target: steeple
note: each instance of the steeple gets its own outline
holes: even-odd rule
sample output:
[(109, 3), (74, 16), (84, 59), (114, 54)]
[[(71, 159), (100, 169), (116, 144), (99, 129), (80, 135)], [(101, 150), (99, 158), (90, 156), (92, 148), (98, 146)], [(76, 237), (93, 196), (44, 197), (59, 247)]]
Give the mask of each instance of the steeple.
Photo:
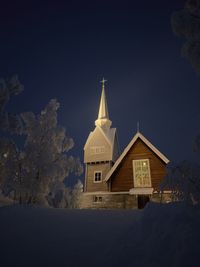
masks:
[(109, 119), (107, 104), (105, 92), (105, 84), (106, 80), (103, 78), (102, 82), (101, 80), (102, 86), (102, 91), (100, 103), (99, 109), (98, 118), (95, 122), (95, 125), (98, 126), (103, 127), (110, 128), (110, 127), (112, 123)]

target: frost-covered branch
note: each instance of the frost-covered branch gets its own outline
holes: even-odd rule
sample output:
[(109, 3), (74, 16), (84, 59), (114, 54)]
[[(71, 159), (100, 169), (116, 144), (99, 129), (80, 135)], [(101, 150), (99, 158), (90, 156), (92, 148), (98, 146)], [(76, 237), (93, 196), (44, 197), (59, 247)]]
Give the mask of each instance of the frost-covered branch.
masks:
[(22, 92), (24, 87), (23, 86), (20, 82), (17, 76), (16, 75), (11, 78), (6, 80), (4, 79), (0, 79), (0, 129), (4, 131), (8, 131), (12, 133), (15, 133), (20, 134), (22, 131), (22, 124), (21, 119), (19, 115), (13, 114), (8, 113), (5, 109), (10, 99), (13, 95), (16, 95)]
[(182, 48), (182, 55), (189, 60), (192, 65), (198, 74), (200, 74), (200, 0), (188, 0), (185, 5), (183, 9), (179, 11), (174, 13), (171, 20), (173, 31), (178, 35), (184, 38), (186, 42), (184, 44)]
[[(73, 139), (67, 136), (65, 128), (58, 125), (57, 112), (60, 106), (59, 102), (55, 99), (50, 100), (47, 106), (42, 110), (40, 114), (36, 115), (32, 112), (25, 112), (18, 115), (9, 114), (4, 110), (11, 96), (19, 93), (24, 89), (16, 75), (9, 80), (0, 80), (0, 130), (6, 130), (10, 133), (23, 133), (25, 137), (24, 147), (20, 150), (12, 140), (6, 139), (0, 139), (0, 186), (5, 195), (10, 196), (21, 203), (26, 203), (49, 204), (55, 191), (63, 192), (64, 199), (67, 191), (64, 184), (65, 178), (71, 173), (79, 175), (83, 172), (83, 168), (78, 158), (75, 158), (68, 154), (70, 150), (74, 145)], [(61, 197), (61, 202), (64, 202)]]
[(62, 187), (65, 177), (69, 175), (69, 173), (74, 172), (78, 174), (82, 173), (82, 167), (79, 160), (71, 156), (69, 156), (67, 152), (72, 148), (74, 143), (72, 138), (67, 137), (65, 129), (57, 125), (57, 111), (59, 107), (57, 100), (53, 99), (49, 103), (44, 110), (42, 110), (40, 114), (36, 116), (31, 113), (25, 113), (21, 114), (24, 124), (24, 131), (27, 136), (24, 149), (24, 168), (26, 171), (26, 176), (32, 186), (32, 194), (31, 198), (38, 203), (44, 203), (48, 201), (49, 194), (53, 191), (53, 186), (58, 187), (58, 185)]

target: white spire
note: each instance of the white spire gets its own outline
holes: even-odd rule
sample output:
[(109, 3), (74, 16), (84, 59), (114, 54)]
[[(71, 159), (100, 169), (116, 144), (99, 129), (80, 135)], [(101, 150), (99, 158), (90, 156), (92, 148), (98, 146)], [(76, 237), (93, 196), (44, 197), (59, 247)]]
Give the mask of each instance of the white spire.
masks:
[(108, 127), (108, 128), (110, 127), (112, 123), (109, 119), (107, 104), (105, 92), (105, 84), (106, 80), (103, 78), (102, 82), (101, 80), (102, 86), (102, 91), (100, 103), (99, 109), (98, 118), (95, 122), (96, 127), (97, 126), (104, 127)]
[(98, 117), (98, 119), (102, 119), (106, 118), (109, 119), (107, 104), (105, 92), (105, 84), (106, 80), (104, 80), (104, 77), (102, 81), (101, 80), (102, 86), (102, 91), (100, 103)]

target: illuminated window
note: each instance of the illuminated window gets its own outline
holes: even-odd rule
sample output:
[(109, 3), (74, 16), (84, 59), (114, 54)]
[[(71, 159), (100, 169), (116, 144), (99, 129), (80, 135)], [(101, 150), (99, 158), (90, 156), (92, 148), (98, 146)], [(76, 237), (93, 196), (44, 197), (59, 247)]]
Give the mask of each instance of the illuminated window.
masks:
[(144, 159), (140, 160), (133, 160), (133, 167), (134, 183), (134, 187), (151, 187), (151, 183), (150, 168), (149, 160), (147, 159)]
[(94, 182), (96, 182), (97, 183), (102, 181), (102, 172), (100, 171), (95, 171), (94, 174)]
[(90, 153), (93, 154), (101, 154), (105, 152), (105, 147), (103, 146), (94, 146), (90, 148)]

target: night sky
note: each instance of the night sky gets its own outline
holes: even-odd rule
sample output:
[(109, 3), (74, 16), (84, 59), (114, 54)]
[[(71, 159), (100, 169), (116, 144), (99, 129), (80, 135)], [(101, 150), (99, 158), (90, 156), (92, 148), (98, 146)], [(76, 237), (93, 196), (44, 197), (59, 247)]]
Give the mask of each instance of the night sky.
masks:
[(200, 78), (195, 72), (189, 62), (181, 56), (182, 39), (173, 33), (170, 20), (173, 12), (183, 8), (185, 0), (165, 1), (147, 1), (142, 0), (132, 1), (94, 1), (23, 1), (1, 2), (0, 11), (0, 76), (6, 78), (18, 73), (20, 81), (25, 85), (25, 90), (18, 96), (12, 98), (8, 107), (9, 111), (17, 113), (27, 111), (40, 112), (51, 98), (57, 98), (61, 105), (59, 112), (59, 123), (66, 127), (68, 134), (75, 140), (75, 146), (72, 153), (83, 160), (83, 147), (90, 131), (94, 129), (94, 122), (97, 117), (101, 90), (101, 86), (99, 82), (103, 77), (108, 80), (106, 90), (110, 118), (113, 123), (113, 127), (117, 127), (120, 146), (122, 151), (136, 132), (137, 121), (140, 121), (140, 129), (144, 136), (172, 161), (179, 161), (185, 159), (194, 159), (193, 152), (193, 140), (200, 130)]

